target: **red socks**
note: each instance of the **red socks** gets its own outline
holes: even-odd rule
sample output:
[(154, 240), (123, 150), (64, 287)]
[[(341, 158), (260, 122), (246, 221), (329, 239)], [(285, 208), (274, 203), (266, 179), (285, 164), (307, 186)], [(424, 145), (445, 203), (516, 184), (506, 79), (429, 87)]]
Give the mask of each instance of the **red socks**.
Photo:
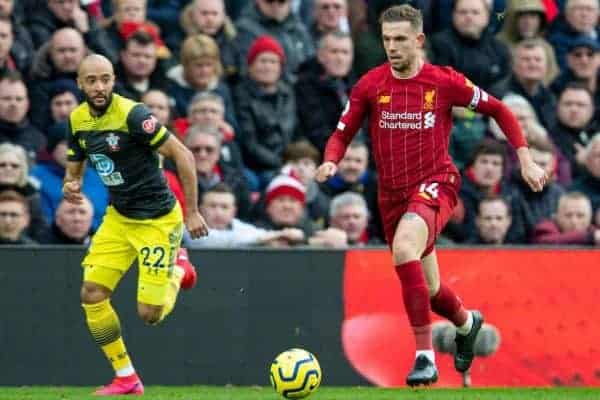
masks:
[(451, 321), (457, 327), (464, 325), (468, 317), (468, 313), (459, 297), (448, 287), (441, 283), (440, 284), (440, 288), (437, 294), (431, 298), (431, 309), (437, 314)]
[(419, 259), (402, 264), (395, 267), (398, 276), (401, 282), (404, 306), (414, 333), (417, 350), (432, 350), (431, 321), (430, 312), (431, 308), (428, 289), (424, 274)]

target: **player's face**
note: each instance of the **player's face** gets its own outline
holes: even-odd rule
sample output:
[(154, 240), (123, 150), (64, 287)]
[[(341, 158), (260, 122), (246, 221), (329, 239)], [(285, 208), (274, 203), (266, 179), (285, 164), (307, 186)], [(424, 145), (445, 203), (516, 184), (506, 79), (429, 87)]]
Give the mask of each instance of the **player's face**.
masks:
[(16, 240), (27, 226), (29, 223), (29, 218), (26, 210), (23, 204), (13, 201), (7, 201), (0, 203), (0, 237)]
[(592, 211), (589, 202), (584, 199), (563, 199), (559, 204), (556, 220), (561, 232), (581, 231), (585, 231), (590, 225), (592, 217)]
[(106, 110), (110, 104), (114, 86), (115, 78), (112, 70), (112, 66), (98, 63), (94, 63), (80, 73), (78, 80), (79, 87), (83, 92), (87, 102), (94, 109), (99, 112)]
[(57, 225), (67, 237), (77, 240), (80, 240), (86, 237), (89, 233), (92, 224), (93, 214), (93, 209), (90, 203), (87, 200), (80, 204), (74, 204), (63, 201), (58, 208), (56, 215), (56, 223)]
[(477, 184), (484, 187), (491, 187), (499, 183), (502, 177), (503, 160), (502, 156), (494, 154), (480, 154), (476, 159), (473, 165), (473, 170)]
[(507, 206), (501, 201), (489, 201), (481, 203), (479, 213), (476, 219), (476, 225), (481, 237), (486, 243), (495, 244), (500, 244), (504, 242), (504, 239), (511, 223), (511, 218), (508, 212)]
[(196, 1), (194, 7), (193, 14), (192, 14), (196, 25), (202, 33), (212, 36), (216, 35), (223, 25), (225, 14), (223, 0), (204, 0), (200, 1)]
[(561, 123), (570, 128), (579, 129), (586, 127), (593, 117), (594, 109), (591, 97), (585, 90), (566, 90), (561, 95), (558, 106), (558, 117)]
[(338, 169), (340, 175), (346, 183), (357, 183), (366, 170), (368, 165), (368, 152), (366, 147), (348, 147), (343, 159), (340, 161)]
[(395, 71), (402, 73), (409, 72), (418, 59), (419, 49), (422, 48), (425, 38), (424, 34), (413, 29), (408, 21), (403, 21), (399, 22), (382, 23), (382, 33), (383, 43), (388, 60)]
[(51, 112), (53, 120), (57, 122), (66, 120), (69, 116), (72, 110), (78, 105), (78, 101), (74, 95), (70, 92), (65, 92), (65, 93), (57, 95), (53, 97), (50, 103)]
[(331, 226), (345, 231), (350, 241), (357, 241), (367, 227), (368, 219), (366, 210), (360, 204), (352, 204), (342, 207), (340, 207), (332, 218)]
[(304, 209), (303, 205), (300, 201), (293, 197), (285, 195), (280, 195), (273, 199), (266, 208), (266, 211), (272, 222), (278, 225), (288, 227), (294, 226), (299, 223), (300, 219), (302, 216)]
[(349, 38), (336, 38), (329, 35), (323, 46), (318, 51), (318, 58), (320, 63), (324, 66), (326, 73), (330, 76), (337, 78), (342, 78), (347, 76), (352, 66), (353, 52), (352, 40)]
[(231, 193), (225, 193), (209, 192), (204, 195), (202, 201), (200, 208), (202, 214), (208, 224), (209, 228), (221, 230), (228, 228), (236, 214), (235, 199)]
[(157, 91), (149, 91), (142, 97), (142, 102), (147, 105), (152, 113), (157, 119), (161, 125), (168, 126), (170, 119), (170, 112), (169, 101), (167, 97), (164, 93)]
[(212, 172), (219, 159), (220, 153), (220, 145), (215, 137), (207, 134), (200, 133), (194, 136), (188, 144), (188, 147), (193, 154), (195, 159), (196, 169), (199, 174), (206, 175), (210, 175)]

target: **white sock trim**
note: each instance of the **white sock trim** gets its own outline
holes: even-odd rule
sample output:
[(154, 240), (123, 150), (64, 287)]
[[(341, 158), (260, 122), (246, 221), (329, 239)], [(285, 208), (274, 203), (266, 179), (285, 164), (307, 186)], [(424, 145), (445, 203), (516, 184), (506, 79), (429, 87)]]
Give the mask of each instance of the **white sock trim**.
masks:
[(421, 355), (425, 355), (431, 362), (435, 364), (435, 354), (434, 350), (418, 350), (417, 349), (415, 358), (417, 358)]
[(131, 364), (127, 366), (116, 371), (116, 376), (119, 377), (126, 377), (131, 375), (135, 373), (135, 370)]
[(467, 320), (462, 326), (457, 327), (457, 333), (461, 334), (462, 335), (467, 335), (470, 331), (472, 327), (473, 323), (473, 315), (471, 311), (468, 311), (468, 315)]

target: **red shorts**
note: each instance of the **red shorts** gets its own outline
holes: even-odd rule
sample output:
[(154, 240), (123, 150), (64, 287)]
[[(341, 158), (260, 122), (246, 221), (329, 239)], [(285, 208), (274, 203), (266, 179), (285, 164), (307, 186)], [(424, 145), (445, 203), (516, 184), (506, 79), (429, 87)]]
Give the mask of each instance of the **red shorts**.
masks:
[(423, 258), (433, 251), (436, 240), (450, 218), (457, 203), (457, 195), (460, 184), (460, 179), (454, 178), (447, 182), (427, 181), (410, 191), (401, 191), (380, 190), (378, 201), (386, 240), (390, 248), (392, 248), (393, 240), (399, 221), (404, 214), (411, 212), (421, 216), (428, 226), (428, 236), (426, 248), (422, 255)]

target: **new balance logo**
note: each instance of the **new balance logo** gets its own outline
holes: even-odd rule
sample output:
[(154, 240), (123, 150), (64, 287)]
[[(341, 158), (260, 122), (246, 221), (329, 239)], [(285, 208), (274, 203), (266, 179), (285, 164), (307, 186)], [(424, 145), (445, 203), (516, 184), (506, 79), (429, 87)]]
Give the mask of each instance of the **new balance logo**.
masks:
[(435, 114), (432, 112), (426, 112), (424, 116), (424, 129), (433, 128), (435, 124)]

